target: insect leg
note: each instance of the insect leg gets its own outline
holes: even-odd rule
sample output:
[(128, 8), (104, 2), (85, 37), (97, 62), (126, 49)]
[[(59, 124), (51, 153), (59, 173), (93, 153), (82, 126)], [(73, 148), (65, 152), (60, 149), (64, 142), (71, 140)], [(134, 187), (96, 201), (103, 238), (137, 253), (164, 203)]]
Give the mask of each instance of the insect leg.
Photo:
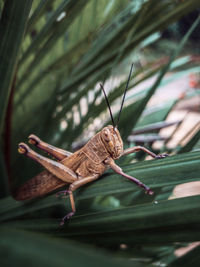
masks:
[(77, 175), (70, 169), (61, 163), (55, 161), (42, 156), (31, 149), (30, 150), (29, 146), (24, 143), (20, 143), (19, 146), (18, 151), (23, 154), (24, 154), (42, 165), (45, 168), (54, 175), (59, 178), (63, 181), (67, 183), (72, 183), (77, 180)]
[(29, 139), (29, 143), (36, 146), (37, 147), (52, 155), (54, 157), (59, 160), (61, 160), (71, 155), (72, 153), (59, 148), (57, 148), (43, 141), (35, 135), (31, 134), (28, 138)]
[(75, 203), (72, 191), (70, 190), (65, 190), (67, 191), (63, 191), (69, 194), (70, 200), (72, 211), (63, 217), (61, 221), (60, 225), (64, 225), (65, 221), (66, 220), (72, 217), (75, 213), (76, 212)]
[(120, 167), (116, 164), (115, 164), (114, 160), (109, 159), (106, 163), (107, 164), (117, 173), (132, 181), (138, 185), (140, 187), (144, 188), (144, 190), (145, 190), (147, 194), (152, 195), (153, 193), (153, 192), (149, 187), (144, 184), (139, 180), (136, 178), (126, 174), (127, 173), (124, 173)]
[(134, 146), (136, 147), (129, 148), (125, 150), (124, 151), (122, 155), (122, 156), (137, 152), (141, 151), (141, 150), (148, 154), (152, 157), (158, 159), (164, 158), (168, 156), (168, 154), (163, 154), (157, 155), (146, 148), (141, 146)]
[(70, 185), (68, 190), (64, 191), (62, 191), (62, 193), (66, 193), (65, 192), (69, 194), (71, 206), (72, 207), (72, 211), (62, 218), (62, 220), (60, 224), (63, 225), (66, 219), (68, 219), (74, 215), (76, 211), (75, 204), (73, 196), (73, 191), (74, 191), (78, 188), (84, 185), (97, 179), (98, 179), (99, 175), (95, 175), (91, 176), (88, 176), (90, 177), (83, 178), (74, 182), (71, 184)]

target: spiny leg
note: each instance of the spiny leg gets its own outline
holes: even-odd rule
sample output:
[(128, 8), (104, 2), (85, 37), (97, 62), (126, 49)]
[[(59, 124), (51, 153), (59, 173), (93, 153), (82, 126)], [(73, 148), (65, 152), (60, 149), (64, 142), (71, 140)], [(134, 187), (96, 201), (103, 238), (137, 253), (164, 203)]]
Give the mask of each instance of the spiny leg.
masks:
[(54, 175), (59, 178), (63, 181), (67, 183), (72, 183), (77, 180), (77, 175), (70, 169), (64, 165), (60, 163), (42, 156), (31, 149), (30, 150), (29, 146), (24, 143), (20, 143), (18, 149), (19, 153), (24, 154), (42, 165), (44, 167), (50, 172)]
[(147, 194), (152, 195), (153, 195), (154, 192), (147, 186), (141, 182), (141, 181), (136, 178), (126, 174), (127, 173), (124, 173), (120, 167), (116, 164), (115, 164), (114, 160), (110, 159), (108, 159), (108, 160), (104, 162), (111, 167), (115, 172), (132, 181), (138, 185), (138, 186), (143, 188), (146, 192)]
[(57, 148), (43, 141), (38, 137), (32, 134), (27, 138), (29, 139), (29, 143), (36, 146), (37, 147), (43, 150), (48, 153), (54, 157), (59, 160), (62, 160), (67, 157), (71, 155), (72, 153), (59, 148)]
[(66, 190), (61, 192), (64, 193), (66, 196), (66, 193), (68, 193), (70, 198), (70, 202), (72, 210), (72, 211), (63, 217), (60, 224), (61, 226), (64, 225), (65, 221), (66, 220), (70, 219), (75, 213), (76, 212), (75, 203), (72, 191), (70, 190)]
[(159, 159), (164, 158), (168, 156), (168, 154), (163, 154), (157, 155), (146, 148), (141, 146), (134, 146), (136, 147), (129, 148), (125, 150), (124, 151), (122, 155), (122, 156), (137, 152), (141, 151), (141, 150), (148, 154), (152, 157), (156, 159)]
[(60, 225), (64, 225), (65, 221), (65, 220), (70, 218), (74, 215), (76, 211), (74, 198), (73, 195), (73, 191), (74, 191), (78, 188), (84, 185), (97, 179), (98, 179), (99, 175), (94, 175), (92, 176), (87, 177), (76, 181), (71, 184), (70, 185), (68, 190), (62, 191), (57, 193), (57, 195), (63, 193), (65, 196), (67, 192), (68, 193), (70, 198), (71, 208), (72, 206), (72, 211), (63, 217), (61, 221)]

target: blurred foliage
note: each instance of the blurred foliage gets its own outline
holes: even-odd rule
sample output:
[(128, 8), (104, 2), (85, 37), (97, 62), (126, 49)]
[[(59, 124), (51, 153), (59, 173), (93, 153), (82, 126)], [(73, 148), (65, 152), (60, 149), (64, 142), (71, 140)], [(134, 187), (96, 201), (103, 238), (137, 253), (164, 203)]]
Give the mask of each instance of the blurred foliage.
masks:
[[(177, 259), (174, 252), (177, 248), (186, 246), (191, 242), (200, 240), (199, 223), (199, 196), (192, 196), (169, 200), (168, 199), (176, 185), (199, 180), (200, 164), (200, 151), (191, 151), (199, 147), (199, 131), (183, 146), (177, 146), (171, 151), (167, 146), (167, 141), (163, 143), (162, 151), (178, 154), (159, 161), (154, 160), (135, 162), (145, 158), (141, 152), (136, 156), (128, 156), (118, 161), (126, 173), (139, 178), (156, 192), (153, 196), (146, 196), (142, 190), (121, 177), (109, 171), (97, 181), (78, 190), (76, 194), (77, 214), (61, 228), (58, 223), (65, 212), (70, 209), (68, 200), (56, 199), (54, 195), (35, 200), (20, 202), (15, 201), (9, 192), (41, 171), (41, 167), (17, 153), (17, 144), (31, 133), (36, 134), (49, 143), (70, 150), (79, 148), (97, 131), (110, 122), (108, 110), (99, 87), (100, 82), (104, 83), (112, 109), (114, 117), (117, 116), (131, 63), (134, 62), (134, 68), (119, 126), (125, 148), (133, 144), (134, 131), (139, 130), (144, 132), (145, 136), (140, 137), (140, 144), (148, 146), (152, 150), (153, 141), (148, 134), (154, 134), (154, 140), (159, 139), (159, 131), (166, 126), (165, 120), (179, 99), (175, 97), (171, 101), (149, 108), (147, 104), (156, 91), (160, 90), (162, 86), (191, 72), (198, 73), (200, 69), (196, 60), (184, 52), (183, 48), (199, 25), (200, 17), (192, 20), (186, 33), (179, 37), (179, 42), (167, 41), (161, 38), (163, 32), (170, 31), (170, 26), (178, 23), (193, 12), (197, 12), (200, 5), (198, 0), (182, 1), (167, 0), (163, 1), (150, 0), (146, 1), (94, 0), (42, 0), (38, 1), (22, 0), (0, 0), (0, 104), (1, 108), (0, 119), (0, 166), (1, 170), (0, 185), (0, 223), (0, 253), (2, 266), (22, 265), (41, 266), (83, 266), (101, 266), (105, 264), (112, 266), (189, 266), (193, 263), (199, 264), (199, 246), (186, 255)], [(150, 78), (154, 81), (147, 87), (145, 82)], [(165, 73), (171, 72), (170, 78), (165, 78)], [(197, 89), (193, 94), (200, 95)], [(190, 93), (184, 98), (190, 98)], [(144, 89), (138, 90), (141, 85)]]

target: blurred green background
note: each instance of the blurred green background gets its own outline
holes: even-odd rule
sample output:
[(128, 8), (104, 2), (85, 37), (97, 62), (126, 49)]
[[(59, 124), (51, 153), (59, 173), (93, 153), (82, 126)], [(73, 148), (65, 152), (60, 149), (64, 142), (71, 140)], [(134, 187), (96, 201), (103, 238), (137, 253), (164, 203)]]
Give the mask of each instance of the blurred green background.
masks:
[[(0, 170), (0, 253), (2, 266), (94, 266), (108, 265), (113, 266), (196, 266), (200, 264), (199, 230), (200, 216), (200, 196), (187, 194), (187, 183), (199, 181), (200, 163), (200, 133), (199, 120), (193, 125), (187, 124), (188, 131), (173, 145), (169, 145), (183, 125), (186, 116), (180, 118), (175, 115), (169, 118), (179, 106), (191, 103), (186, 110), (186, 114), (191, 111), (199, 118), (199, 102), (194, 105), (193, 99), (199, 99), (200, 52), (199, 47), (200, 4), (198, 0), (183, 1), (167, 0), (163, 1), (151, 0), (109, 0), (34, 0), (0, 0)], [(12, 192), (23, 183), (40, 172), (42, 168), (32, 161), (18, 154), (17, 145), (32, 133), (51, 144), (70, 151), (74, 151), (81, 147), (100, 129), (111, 122), (106, 103), (99, 86), (100, 82), (104, 84), (114, 116), (117, 116), (132, 61), (134, 66), (119, 126), (125, 148), (135, 145), (143, 145), (156, 153), (169, 153), (171, 156), (162, 160), (145, 160), (146, 155), (142, 153), (125, 157), (117, 162), (125, 172), (138, 178), (156, 192), (153, 196), (148, 196), (138, 187), (109, 170), (98, 180), (76, 191), (75, 196), (77, 208), (77, 214), (61, 228), (59, 224), (60, 219), (71, 209), (67, 199), (59, 199), (53, 194), (40, 199), (18, 202), (12, 198)], [(181, 196), (175, 194), (174, 187), (186, 183)], [(161, 133), (172, 124), (171, 133), (165, 136)], [(188, 248), (191, 242), (193, 247), (184, 254), (179, 252), (181, 248)], [(182, 82), (184, 90), (179, 90), (178, 80)]]

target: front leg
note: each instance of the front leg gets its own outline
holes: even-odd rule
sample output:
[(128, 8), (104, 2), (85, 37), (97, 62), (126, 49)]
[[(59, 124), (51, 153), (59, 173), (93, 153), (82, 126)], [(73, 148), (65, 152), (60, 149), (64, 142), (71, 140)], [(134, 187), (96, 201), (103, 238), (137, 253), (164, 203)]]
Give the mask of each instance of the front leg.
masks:
[(141, 151), (141, 150), (148, 154), (152, 157), (156, 159), (159, 159), (164, 158), (168, 156), (168, 154), (163, 154), (157, 155), (146, 148), (141, 146), (134, 146), (136, 147), (129, 148), (123, 151), (123, 152), (122, 156), (137, 152)]
[(43, 150), (51, 155), (60, 161), (69, 156), (72, 154), (71, 152), (63, 150), (64, 149), (57, 148), (43, 141), (38, 137), (32, 134), (27, 138), (29, 139), (29, 143), (36, 146), (37, 147)]
[(152, 195), (154, 193), (149, 187), (144, 184), (139, 180), (134, 177), (128, 175), (124, 173), (120, 167), (115, 163), (113, 159), (107, 159), (105, 162), (107, 165), (117, 173), (132, 181), (138, 185), (140, 187), (144, 188), (144, 190), (145, 190), (147, 194)]

